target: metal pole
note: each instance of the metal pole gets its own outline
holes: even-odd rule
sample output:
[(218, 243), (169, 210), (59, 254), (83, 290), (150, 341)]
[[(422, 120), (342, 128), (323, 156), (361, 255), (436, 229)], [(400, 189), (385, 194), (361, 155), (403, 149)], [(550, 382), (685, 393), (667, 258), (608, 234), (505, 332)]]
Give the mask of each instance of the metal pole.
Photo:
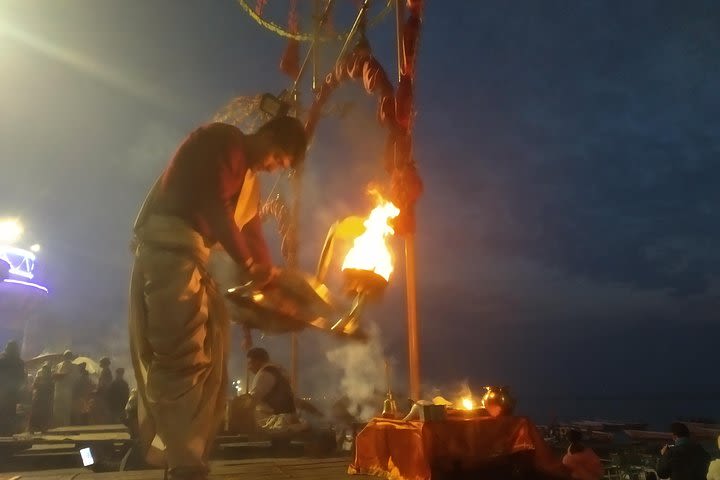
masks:
[(292, 98), (297, 92), (299, 84), (306, 70), (308, 64), (313, 57), (313, 53), (319, 42), (318, 36), (321, 29), (326, 23), (333, 8), (335, 0), (329, 0), (317, 24), (316, 29), (317, 34), (314, 38), (303, 61), (303, 62), (290, 90), (290, 97)]
[[(297, 268), (299, 257), (299, 229), (301, 193), (301, 181), (303, 170), (302, 165), (295, 170), (290, 182), (293, 200), (290, 219), (291, 224), (290, 231), (290, 247), (289, 249), (287, 263), (290, 268)], [(299, 361), (298, 350), (298, 333), (294, 331), (291, 335), (291, 356), (290, 381), (294, 392), (298, 395), (298, 365)]]
[(415, 238), (414, 234), (408, 234), (405, 239), (406, 275), (407, 308), (408, 340), (409, 375), (410, 393), (412, 399), (417, 400), (421, 398), (420, 350), (419, 331), (417, 312), (416, 267), (415, 261), (416, 257), (415, 252)]
[(352, 27), (342, 47), (340, 52), (337, 57), (336, 63), (342, 60), (349, 47), (350, 43), (356, 34), (361, 22), (363, 21), (367, 13), (369, 6), (369, 0), (364, 0)]
[(291, 335), (291, 386), (294, 393), (298, 396), (298, 333), (294, 331)]
[[(416, 262), (415, 245), (415, 238), (414, 233), (406, 234), (405, 241), (406, 281), (407, 315), (408, 341), (408, 354), (410, 397), (414, 400), (419, 400), (421, 396), (420, 352), (419, 329), (417, 314)], [(396, 0), (396, 18), (397, 52), (398, 82), (401, 82), (403, 67), (403, 24), (405, 17), (405, 0)]]
[(397, 56), (398, 78), (398, 82), (400, 82), (402, 73), (403, 49), (402, 32), (403, 34), (403, 21), (405, 16), (404, 1), (406, 0), (396, 0), (396, 22), (397, 44)]

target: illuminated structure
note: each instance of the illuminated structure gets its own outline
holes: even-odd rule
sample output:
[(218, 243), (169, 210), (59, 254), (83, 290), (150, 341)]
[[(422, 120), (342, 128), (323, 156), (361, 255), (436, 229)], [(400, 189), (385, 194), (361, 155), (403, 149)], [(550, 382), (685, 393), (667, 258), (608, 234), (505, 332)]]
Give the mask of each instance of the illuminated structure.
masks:
[[(21, 343), (24, 357), (35, 352), (28, 346), (28, 332), (33, 325), (38, 325), (44, 314), (48, 289), (37, 280), (35, 271), (37, 256), (33, 251), (10, 245), (0, 244), (0, 265), (4, 267), (0, 271), (5, 274), (0, 274), (0, 336), (0, 347), (10, 340), (16, 340)], [(39, 251), (39, 246), (33, 245), (33, 250)]]

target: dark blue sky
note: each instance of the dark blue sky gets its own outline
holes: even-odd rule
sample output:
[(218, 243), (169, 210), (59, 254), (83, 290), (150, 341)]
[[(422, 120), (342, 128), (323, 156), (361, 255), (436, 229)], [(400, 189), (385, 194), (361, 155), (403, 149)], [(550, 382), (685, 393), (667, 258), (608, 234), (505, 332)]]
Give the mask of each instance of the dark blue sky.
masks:
[[(720, 4), (713, 1), (558, 2), (444, 1), (428, 1), (420, 50), (417, 98), (416, 154), (427, 189), (419, 207), (418, 262), (425, 379), (429, 385), (469, 378), (478, 384), (502, 381), (522, 391), (650, 391), (717, 390), (710, 367), (720, 334), (720, 253), (718, 249), (720, 181)], [(147, 189), (178, 142), (195, 125), (206, 121), (234, 95), (282, 90), (288, 83), (276, 67), (285, 42), (253, 23), (232, 0), (212, 2), (3, 1), (0, 5), (0, 212), (22, 216), (44, 249), (45, 271), (52, 293), (53, 314), (77, 349), (100, 341), (118, 355), (124, 347), (130, 224)], [(341, 125), (321, 125), (310, 158), (304, 212), (304, 265), (311, 269), (326, 227), (337, 217), (369, 208), (362, 191), (364, 183), (379, 175), (382, 132), (373, 126), (374, 102), (346, 89), (340, 94), (356, 100), (356, 107)], [(385, 348), (404, 364), (402, 270), (383, 304), (372, 312), (384, 334)], [(394, 72), (391, 18), (369, 32), (379, 58)], [(304, 353), (307, 362), (321, 362), (310, 346)]]

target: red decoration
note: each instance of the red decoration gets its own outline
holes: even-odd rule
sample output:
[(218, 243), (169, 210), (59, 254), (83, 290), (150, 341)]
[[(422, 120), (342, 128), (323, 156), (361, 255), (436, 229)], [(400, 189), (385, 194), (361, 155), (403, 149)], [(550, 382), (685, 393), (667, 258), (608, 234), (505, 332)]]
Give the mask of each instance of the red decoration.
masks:
[(385, 167), (391, 177), (390, 186), (390, 199), (397, 205), (401, 212), (395, 222), (396, 233), (404, 235), (415, 231), (415, 205), (423, 190), (423, 185), (412, 154), (412, 122), (414, 107), (414, 81), (418, 39), (422, 25), (421, 16), (423, 4), (422, 0), (407, 0), (409, 15), (402, 29), (402, 54), (399, 85), (396, 92), (384, 69), (374, 56), (368, 44), (363, 41), (338, 62), (333, 73), (328, 74), (315, 96), (306, 121), (306, 132), (312, 137), (324, 105), (331, 94), (342, 81), (351, 80), (361, 82), (366, 92), (378, 96), (378, 121), (388, 129), (388, 138), (385, 151)]
[(280, 62), (280, 70), (291, 78), (296, 78), (300, 70), (300, 48), (299, 41), (294, 39), (289, 39), (287, 45)]
[[(300, 69), (300, 42), (295, 39), (289, 39), (287, 45), (280, 62), (280, 70), (287, 75), (294, 79), (299, 75)], [(288, 19), (288, 27), (290, 32), (297, 33), (298, 27), (297, 5), (296, 0), (291, 0)]]
[(257, 0), (256, 6), (255, 9), (255, 13), (260, 16), (261, 16), (265, 5), (267, 1), (268, 0)]

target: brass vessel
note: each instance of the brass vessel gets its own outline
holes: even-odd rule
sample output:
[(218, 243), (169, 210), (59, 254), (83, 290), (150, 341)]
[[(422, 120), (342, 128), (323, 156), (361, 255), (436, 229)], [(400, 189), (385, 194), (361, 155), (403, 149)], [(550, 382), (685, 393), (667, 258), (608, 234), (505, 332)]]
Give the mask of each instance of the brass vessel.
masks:
[(315, 276), (298, 271), (286, 269), (269, 285), (261, 289), (256, 288), (251, 282), (227, 290), (227, 297), (245, 313), (241, 321), (247, 326), (271, 333), (284, 333), (302, 330), (309, 327), (316, 328), (341, 337), (364, 341), (368, 338), (360, 323), (360, 319), (368, 302), (380, 299), (387, 285), (387, 280), (372, 271), (349, 269), (344, 270), (345, 293), (352, 299), (350, 307), (346, 309), (340, 307), (324, 282), (332, 260), (335, 241), (339, 230), (347, 229), (347, 224), (354, 224), (358, 222), (353, 216), (341, 222), (336, 222), (329, 231), (319, 259)]
[(504, 416), (508, 416), (513, 414), (516, 403), (514, 399), (509, 392), (508, 386), (485, 386), (486, 391), (482, 399), (483, 408), (493, 417)]

